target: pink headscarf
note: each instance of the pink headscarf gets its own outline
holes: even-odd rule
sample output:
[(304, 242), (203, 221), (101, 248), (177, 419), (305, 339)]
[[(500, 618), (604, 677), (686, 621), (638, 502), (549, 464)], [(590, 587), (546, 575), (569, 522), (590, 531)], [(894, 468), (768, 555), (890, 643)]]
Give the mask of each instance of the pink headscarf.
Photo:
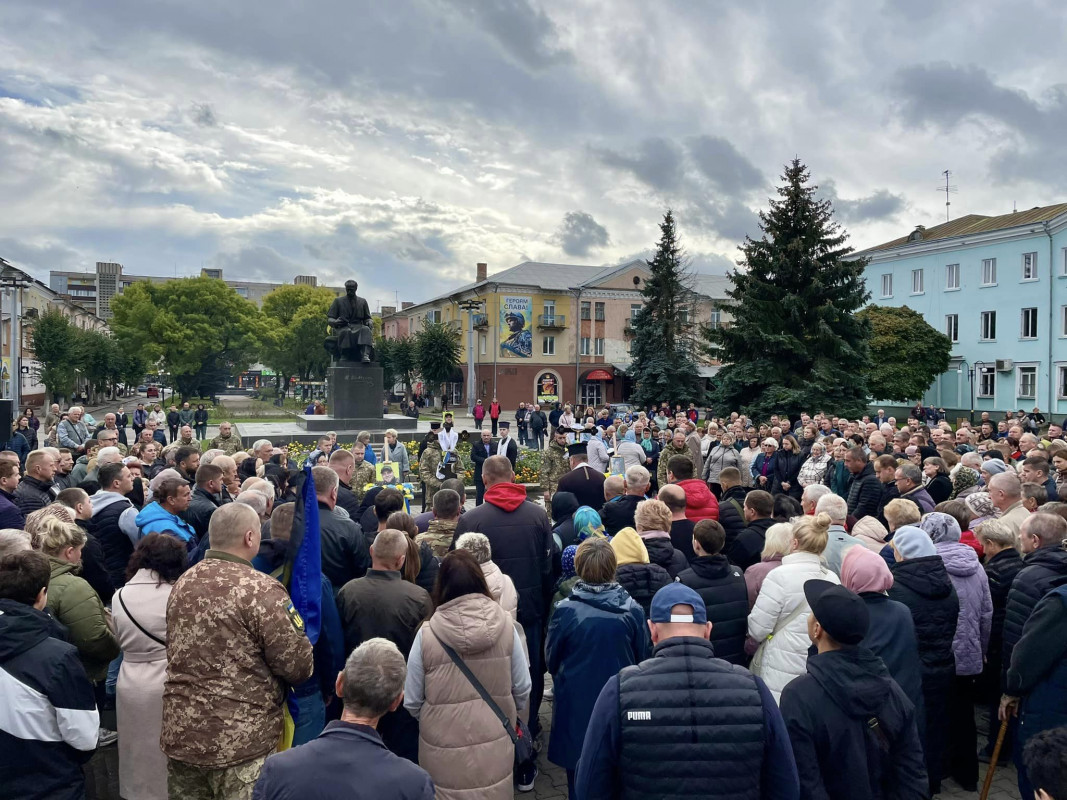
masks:
[(855, 593), (870, 592), (887, 592), (894, 582), (892, 574), (883, 558), (872, 550), (862, 546), (853, 546), (847, 550), (842, 563), (840, 576), (842, 584)]

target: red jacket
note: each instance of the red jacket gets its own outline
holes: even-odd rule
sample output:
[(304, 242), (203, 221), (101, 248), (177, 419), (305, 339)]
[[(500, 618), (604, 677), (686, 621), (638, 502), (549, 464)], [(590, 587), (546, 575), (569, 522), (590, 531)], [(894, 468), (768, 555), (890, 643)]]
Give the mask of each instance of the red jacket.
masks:
[(496, 420), (499, 418), (501, 408), (499, 403), (491, 403), (489, 407), (489, 415), (491, 419)]
[(705, 519), (719, 520), (719, 508), (717, 499), (703, 480), (695, 478), (681, 481), (677, 485), (685, 490), (686, 498), (686, 517), (695, 523)]

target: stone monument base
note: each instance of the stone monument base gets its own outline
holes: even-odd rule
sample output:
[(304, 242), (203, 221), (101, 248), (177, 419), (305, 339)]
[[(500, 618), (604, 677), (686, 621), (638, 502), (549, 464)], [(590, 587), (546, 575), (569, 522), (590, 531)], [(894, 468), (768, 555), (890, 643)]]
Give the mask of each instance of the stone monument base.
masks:
[(327, 370), (327, 409), (331, 417), (342, 419), (371, 419), (378, 420), (375, 426), (380, 425), (384, 395), (382, 368), (373, 363), (364, 364), (359, 362), (338, 361)]
[(406, 416), (390, 414), (384, 417), (380, 415), (376, 418), (372, 417), (338, 417), (331, 415), (298, 415), (300, 425), (309, 432), (324, 433), (328, 431), (354, 431), (358, 432), (362, 430), (375, 431), (381, 431), (392, 428), (398, 431), (414, 431), (417, 426), (417, 420)]

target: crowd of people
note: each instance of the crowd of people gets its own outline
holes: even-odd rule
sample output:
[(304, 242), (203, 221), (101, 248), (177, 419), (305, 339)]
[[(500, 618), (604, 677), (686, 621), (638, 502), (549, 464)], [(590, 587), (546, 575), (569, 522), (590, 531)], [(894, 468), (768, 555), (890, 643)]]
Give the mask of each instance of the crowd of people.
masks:
[[(1064, 428), (1030, 415), (950, 425), (936, 416), (850, 420), (819, 414), (755, 422), (740, 414), (702, 419), (693, 406), (612, 414), (609, 409), (525, 408), (506, 421), (495, 401), (481, 411), (479, 439), (472, 444), (475, 497), (447, 464), (460, 436), (449, 419), (426, 434), (417, 472), (426, 494), (421, 514), (397, 487), (368, 485), (368, 464), (387, 459), (407, 478), (407, 454), (395, 431), (378, 448), (366, 437), (346, 447), (325, 435), (303, 471), (267, 439), (244, 444), (227, 422), (210, 442), (185, 421), (135, 416), (132, 437), (122, 410), (92, 424), (82, 408), (51, 409), (56, 436), (0, 451), (0, 775), (0, 798), (84, 797), (83, 766), (100, 747), (117, 747), (122, 798), (503, 798), (533, 790), (542, 758), (566, 771), (569, 797), (930, 798), (947, 777), (972, 792), (1006, 722), (1002, 757), (1015, 759), (1021, 797), (1067, 798), (1067, 504), (1057, 500), (1067, 475)], [(312, 574), (318, 612), (304, 620), (293, 581), (294, 555), (314, 508), (322, 563)], [(540, 486), (530, 489), (514, 480), (521, 447), (543, 448)], [(541, 708), (551, 702), (551, 732), (541, 731)], [(36, 430), (24, 413), (14, 430)]]

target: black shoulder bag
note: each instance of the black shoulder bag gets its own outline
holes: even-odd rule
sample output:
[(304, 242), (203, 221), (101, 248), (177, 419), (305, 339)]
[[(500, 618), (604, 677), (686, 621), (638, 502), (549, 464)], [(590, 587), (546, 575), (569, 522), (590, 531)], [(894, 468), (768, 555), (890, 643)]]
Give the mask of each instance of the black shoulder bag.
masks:
[(453, 662), (461, 671), (482, 699), (490, 708), (500, 721), (515, 747), (514, 765), (516, 769), (532, 760), (535, 756), (532, 740), (527, 727), (517, 715), (515, 729), (511, 726), (509, 718), (499, 706), (454, 649), (438, 638), (439, 643)]
[(160, 638), (143, 627), (130, 613), (125, 604), (120, 590), (115, 593), (123, 610), (132, 624), (141, 632), (146, 636), (157, 643), (166, 647), (166, 641)]

